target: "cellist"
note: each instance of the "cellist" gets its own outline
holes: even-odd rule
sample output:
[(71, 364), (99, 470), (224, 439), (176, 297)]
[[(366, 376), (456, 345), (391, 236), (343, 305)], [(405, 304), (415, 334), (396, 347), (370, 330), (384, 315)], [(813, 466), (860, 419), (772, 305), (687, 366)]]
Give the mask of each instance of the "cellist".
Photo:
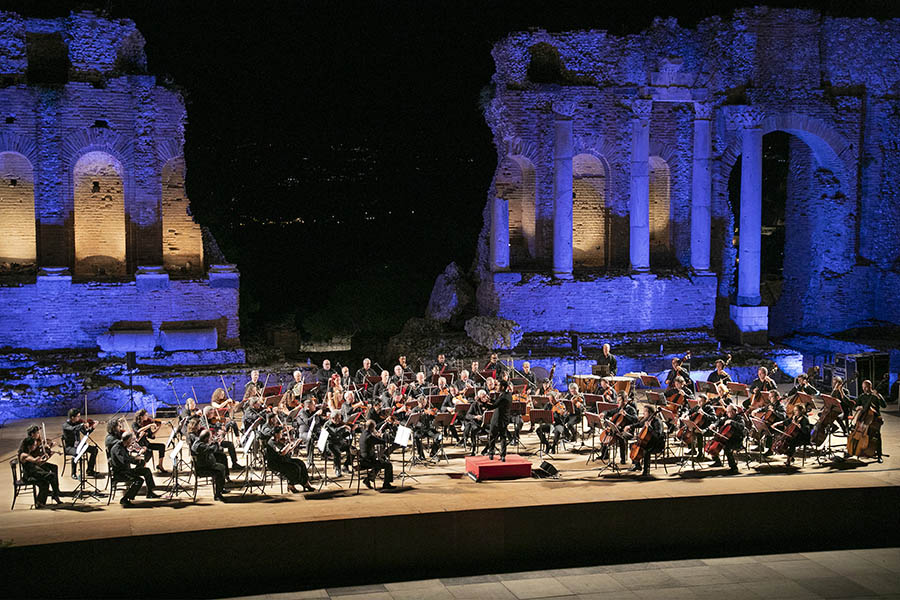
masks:
[(709, 425), (717, 420), (715, 411), (710, 404), (707, 394), (699, 394), (697, 404), (688, 410), (687, 419), (693, 420), (700, 415), (700, 421), (698, 424), (698, 428), (694, 433), (692, 440), (695, 455), (702, 460), (703, 456), (704, 440), (703, 432)]
[[(882, 396), (878, 392), (874, 390), (870, 380), (864, 380), (861, 385), (862, 391), (857, 400), (857, 409), (864, 414), (870, 409), (874, 410), (876, 419), (881, 419), (881, 409), (886, 407), (886, 402)], [(879, 463), (883, 462), (882, 453), (881, 427), (870, 427), (868, 432), (869, 438), (869, 445), (874, 446), (876, 459)]]
[(651, 459), (651, 455), (659, 452), (663, 450), (665, 446), (665, 439), (664, 426), (655, 408), (646, 404), (643, 408), (643, 416), (638, 422), (626, 428), (631, 431), (635, 431), (635, 437), (638, 437), (644, 427), (649, 428), (649, 433), (650, 437), (638, 455), (634, 459), (634, 464), (630, 471), (635, 471), (642, 470), (642, 475), (646, 477), (649, 473)]
[[(638, 411), (635, 403), (624, 391), (620, 391), (618, 397), (618, 407), (607, 411), (604, 414), (605, 419), (609, 421), (614, 421), (617, 415), (621, 415), (620, 431), (616, 436), (616, 443), (619, 449), (620, 461), (623, 464), (627, 463), (627, 444), (625, 438), (622, 434), (621, 428), (634, 424), (638, 419)], [(608, 446), (605, 446), (601, 452), (601, 459), (607, 460), (608, 456)]]
[[(744, 430), (745, 430), (743, 420), (738, 416), (736, 406), (730, 403), (726, 408), (726, 414), (720, 417), (713, 426), (716, 432), (716, 436), (721, 437), (722, 430), (727, 426), (731, 426), (731, 433), (729, 437), (723, 441), (723, 451), (726, 457), (729, 467), (729, 473), (736, 474), (739, 472), (734, 455), (734, 451), (741, 448), (743, 444)], [(713, 467), (721, 467), (722, 463), (720, 457), (716, 454), (713, 460)]]
[[(781, 435), (784, 437), (779, 438), (778, 448), (783, 450), (787, 457), (785, 465), (788, 466), (792, 465), (794, 455), (798, 446), (808, 444), (810, 440), (810, 423), (803, 405), (798, 404), (793, 406), (793, 412), (791, 416), (780, 422)], [(792, 432), (791, 429), (792, 425), (796, 426)]]

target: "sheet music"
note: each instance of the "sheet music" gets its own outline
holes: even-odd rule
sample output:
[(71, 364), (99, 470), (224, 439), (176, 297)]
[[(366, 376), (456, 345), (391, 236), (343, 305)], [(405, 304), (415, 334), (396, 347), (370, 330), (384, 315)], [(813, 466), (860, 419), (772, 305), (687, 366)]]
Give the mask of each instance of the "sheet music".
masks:
[(412, 429), (402, 425), (398, 426), (396, 435), (394, 441), (395, 444), (404, 448), (408, 447), (412, 434)]
[(184, 445), (184, 440), (179, 440), (170, 454), (170, 458), (174, 464), (178, 460), (181, 451)]
[(325, 452), (327, 442), (329, 435), (328, 431), (324, 426), (320, 432), (319, 437), (317, 441), (317, 449), (321, 452)]

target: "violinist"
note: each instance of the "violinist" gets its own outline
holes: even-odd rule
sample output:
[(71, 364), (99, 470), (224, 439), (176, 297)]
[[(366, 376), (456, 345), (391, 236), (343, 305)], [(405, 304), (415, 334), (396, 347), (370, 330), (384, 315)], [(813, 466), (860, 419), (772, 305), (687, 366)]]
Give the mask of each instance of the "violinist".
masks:
[(478, 435), (483, 431), (483, 414), (490, 399), (487, 390), (481, 389), (476, 392), (475, 400), (471, 402), (464, 418), (464, 426), (463, 435), (466, 440), (471, 440), (471, 456), (475, 456)]
[(334, 466), (334, 470), (336, 477), (342, 477), (341, 458), (342, 453), (345, 457), (344, 464), (344, 468), (349, 468), (353, 462), (350, 453), (350, 433), (349, 429), (342, 421), (340, 412), (332, 414), (331, 418), (322, 426), (328, 431), (327, 446), (327, 451), (331, 454)]
[(212, 439), (218, 446), (217, 451), (221, 454), (220, 461), (223, 464), (228, 465), (224, 459), (226, 451), (231, 461), (232, 469), (240, 469), (244, 467), (237, 462), (236, 447), (232, 441), (225, 439), (225, 435), (227, 432), (227, 428), (218, 423), (210, 421), (209, 416), (213, 408), (208, 406), (204, 411), (207, 418), (207, 422), (211, 433)]
[(478, 361), (472, 361), (469, 368), (470, 375), (473, 379), (473, 382), (476, 386), (483, 385), (485, 378), (480, 369)]
[(308, 397), (304, 403), (303, 408), (299, 411), (295, 417), (294, 423), (296, 428), (296, 435), (301, 438), (303, 447), (307, 452), (308, 456), (312, 454), (313, 447), (312, 443), (314, 431), (317, 429), (317, 419), (322, 413), (321, 409), (317, 410), (314, 398)]
[(349, 389), (350, 385), (354, 382), (351, 376), (350, 371), (348, 366), (342, 366), (340, 376), (340, 383), (342, 388), (346, 390)]
[(256, 429), (258, 439), (264, 444), (268, 441), (274, 433), (274, 429), (281, 424), (279, 417), (276, 413), (272, 412), (266, 414), (262, 423)]
[(112, 446), (121, 439), (122, 434), (125, 429), (123, 421), (118, 418), (113, 418), (108, 421), (107, 426), (107, 434), (105, 440), (105, 446), (107, 457), (110, 454)]
[[(545, 410), (550, 410), (553, 418), (553, 424), (543, 423), (537, 429), (537, 434), (543, 448), (545, 448), (547, 453), (552, 454), (556, 452), (559, 440), (566, 432), (566, 424), (568, 420), (569, 413), (564, 403), (560, 402), (557, 390), (551, 390), (549, 397), (549, 402), (542, 408)], [(548, 442), (547, 434), (552, 432), (553, 436), (552, 444)]]
[(260, 375), (259, 370), (253, 369), (250, 374), (250, 380), (245, 384), (243, 397), (242, 400), (242, 404), (247, 404), (249, 399), (250, 400), (263, 397), (264, 393), (264, 384), (258, 380)]
[(424, 395), (427, 395), (431, 386), (426, 381), (426, 375), (422, 372), (418, 372), (415, 377), (415, 381), (408, 386), (407, 394), (412, 398), (417, 399)]
[(568, 385), (568, 395), (567, 399), (571, 401), (573, 406), (573, 410), (566, 418), (565, 426), (567, 438), (571, 441), (577, 440), (577, 425), (582, 422), (585, 409), (583, 398), (580, 392), (577, 384), (573, 382)]
[(552, 386), (552, 381), (548, 378), (543, 378), (540, 383), (537, 395), (544, 396), (549, 396), (553, 394), (556, 390)]
[(132, 429), (139, 444), (147, 450), (150, 456), (155, 450), (158, 456), (157, 465), (157, 472), (162, 475), (168, 474), (163, 465), (165, 449), (165, 445), (161, 443), (151, 442), (160, 426), (160, 422), (153, 419), (148, 413), (146, 409), (142, 408), (135, 413)]
[(267, 412), (262, 399), (257, 397), (250, 401), (250, 405), (244, 409), (242, 419), (242, 425), (245, 432), (256, 423), (259, 419), (263, 417)]
[[(690, 382), (689, 387), (693, 386), (689, 371), (684, 367), (685, 361), (682, 359), (677, 357), (672, 359), (671, 364), (671, 368), (666, 378), (667, 389), (671, 389), (675, 387), (675, 383), (678, 377), (682, 377), (682, 383), (686, 384)], [(689, 358), (690, 353), (686, 354)]]
[(394, 408), (394, 400), (397, 395), (400, 395), (402, 400), (402, 393), (401, 395), (399, 389), (394, 383), (389, 383), (384, 391), (380, 395), (375, 398), (374, 403), (380, 403), (385, 409), (390, 409)]
[[(229, 397), (226, 388), (216, 388), (211, 397), (210, 405), (216, 412), (216, 420), (222, 418), (233, 409), (235, 404), (234, 400)], [(240, 435), (237, 431), (235, 435)]]
[(459, 389), (464, 391), (465, 389), (477, 387), (476, 386), (475, 382), (470, 378), (470, 374), (468, 370), (462, 369), (460, 373), (459, 379), (456, 381), (456, 385)]
[(366, 384), (368, 378), (378, 376), (378, 374), (372, 367), (371, 359), (365, 357), (362, 362), (362, 367), (355, 373), (355, 381), (358, 385), (362, 386)]
[(794, 455), (797, 447), (805, 445), (810, 442), (810, 422), (806, 415), (806, 411), (805, 406), (798, 404), (793, 406), (793, 412), (791, 416), (786, 418), (780, 422), (780, 429), (783, 437), (779, 446), (783, 451), (787, 457), (786, 462), (786, 467), (792, 464)]
[(437, 385), (436, 395), (450, 395), (450, 389), (448, 386), (447, 379), (442, 376), (438, 378)]
[(412, 375), (414, 371), (408, 365), (406, 356), (398, 356), (398, 363), (401, 368), (401, 373)]
[(434, 426), (434, 415), (436, 410), (429, 406), (428, 395), (421, 395), (418, 399), (418, 405), (413, 408), (409, 414), (420, 414), (419, 422), (413, 428), (414, 443), (416, 451), (420, 460), (425, 461), (424, 447), (423, 440), (427, 438), (431, 440), (430, 458), (433, 459), (440, 451), (442, 435)]
[[(77, 453), (77, 449), (82, 437), (90, 435), (94, 428), (93, 421), (83, 419), (81, 409), (73, 408), (68, 411), (68, 418), (62, 427), (62, 434), (65, 456), (73, 456), (72, 467), (72, 479), (78, 479), (77, 464), (74, 459)], [(89, 445), (86, 450), (87, 456), (87, 464), (86, 475), (92, 478), (101, 476), (95, 470), (98, 448), (94, 445)]]
[(704, 394), (699, 394), (697, 404), (688, 410), (687, 419), (694, 421), (697, 425), (698, 429), (694, 431), (692, 442), (694, 451), (693, 455), (702, 460), (703, 456), (704, 440), (703, 431), (709, 427), (717, 418), (715, 411), (710, 402), (708, 397)]
[(191, 418), (201, 415), (195, 400), (193, 397), (187, 397), (179, 415), (179, 429), (183, 435), (186, 433), (188, 424)]
[(842, 413), (841, 417), (836, 420), (845, 436), (848, 435), (849, 427), (849, 420), (854, 407), (854, 403), (844, 388), (844, 380), (840, 377), (833, 377), (833, 387), (830, 395), (839, 401), (841, 407)]
[[(295, 404), (302, 401), (303, 394), (304, 380), (303, 373), (299, 370), (295, 370), (292, 375), (293, 379), (288, 385), (282, 397), (282, 402), (289, 404)], [(319, 393), (323, 395), (326, 386), (320, 383), (318, 389)]]
[[(372, 397), (376, 400), (383, 397), (388, 392), (388, 388), (391, 383), (390, 379), (390, 375), (388, 371), (384, 370), (380, 373), (381, 380), (374, 385), (372, 389)], [(391, 394), (388, 398), (392, 397), (392, 392)]]
[(265, 448), (265, 460), (269, 469), (278, 474), (288, 482), (288, 490), (293, 493), (300, 493), (295, 486), (299, 483), (306, 492), (316, 491), (309, 483), (308, 471), (306, 465), (301, 459), (291, 457), (290, 453), (299, 441), (292, 444), (286, 442), (284, 431), (280, 425), (274, 429), (272, 437), (267, 442)]
[(403, 386), (404, 383), (405, 373), (403, 366), (399, 364), (394, 366), (393, 373), (391, 377), (390, 382), (398, 386), (398, 388)]
[(609, 380), (601, 377), (598, 391), (598, 395), (601, 396), (601, 401), (606, 402), (613, 402), (617, 401), (617, 393), (614, 387), (611, 386)]
[[(870, 380), (864, 380), (861, 385), (862, 391), (857, 399), (857, 410), (860, 410), (863, 414), (867, 413), (869, 409), (873, 410), (877, 419), (881, 419), (881, 409), (886, 408), (886, 401), (878, 391), (874, 390)], [(882, 448), (881, 427), (874, 427), (870, 426), (867, 433), (869, 437), (869, 445), (874, 446), (876, 459), (879, 463), (883, 462), (882, 453)]]
[(531, 369), (530, 362), (526, 361), (522, 365), (522, 370), (521, 375), (526, 381), (526, 394), (533, 394), (537, 389), (537, 381), (536, 376)]
[[(729, 473), (736, 474), (739, 472), (734, 455), (734, 451), (742, 448), (745, 429), (743, 421), (738, 414), (737, 409), (734, 405), (730, 404), (726, 407), (726, 413), (717, 420), (710, 429), (714, 429), (719, 437), (721, 432), (726, 426), (731, 425), (730, 429), (731, 435), (727, 439), (723, 440), (723, 451), (726, 457), (729, 467)], [(720, 457), (716, 454), (713, 460), (712, 467), (721, 467), (722, 463)]]
[(321, 368), (317, 370), (316, 377), (320, 393), (325, 393), (330, 385), (332, 385), (333, 377), (336, 373), (332, 368), (331, 363), (329, 359), (324, 359)]
[[(607, 421), (618, 422), (620, 431), (616, 434), (616, 443), (619, 449), (620, 461), (623, 464), (627, 462), (627, 445), (626, 440), (621, 431), (622, 428), (632, 425), (638, 421), (638, 411), (635, 402), (622, 390), (618, 395), (618, 407), (604, 412), (604, 416)], [(601, 459), (607, 460), (609, 449), (606, 445), (601, 452)]]
[(630, 471), (641, 470), (644, 477), (648, 476), (651, 462), (651, 456), (662, 451), (665, 446), (664, 426), (655, 408), (646, 404), (643, 408), (643, 414), (641, 419), (632, 425), (626, 427), (626, 431), (633, 432), (634, 437), (640, 438), (644, 435), (649, 435), (640, 452), (634, 459), (634, 464)]
[(226, 481), (227, 471), (226, 467), (217, 460), (218, 445), (211, 441), (211, 431), (204, 428), (193, 443), (190, 450), (194, 461), (194, 465), (197, 475), (213, 477), (214, 499), (224, 502), (223, 494), (228, 493), (224, 486)]
[[(722, 383), (726, 384), (731, 381), (730, 375), (725, 371), (726, 361), (718, 358), (715, 362), (715, 369), (711, 372), (707, 378), (707, 381), (713, 383)], [(732, 360), (730, 353), (728, 356), (728, 361)]]
[(388, 440), (376, 433), (376, 422), (370, 419), (366, 421), (365, 428), (360, 435), (359, 443), (360, 463), (360, 468), (366, 472), (366, 476), (362, 481), (370, 490), (379, 471), (384, 470), (384, 482), (382, 488), (386, 490), (393, 489), (393, 468), (390, 461), (379, 457), (375, 450), (376, 445), (391, 445)]
[(348, 391), (343, 393), (343, 401), (341, 409), (342, 420), (346, 423), (353, 423), (365, 409), (365, 403), (357, 399), (353, 391)]
[[(455, 413), (455, 407), (459, 404), (468, 404), (467, 400), (457, 384), (450, 386), (450, 392), (445, 397), (439, 410), (443, 413)], [(444, 434), (449, 434), (454, 440), (458, 445), (460, 441), (460, 436), (454, 421), (444, 427)]]
[(152, 472), (144, 464), (146, 460), (141, 453), (135, 454), (131, 453), (135, 447), (139, 448), (133, 433), (125, 432), (122, 436), (111, 448), (109, 464), (112, 476), (118, 479), (127, 481), (129, 486), (119, 503), (130, 506), (144, 482), (147, 488), (147, 498), (158, 498), (154, 491), (155, 487)]
[(48, 442), (44, 440), (41, 427), (37, 425), (31, 425), (26, 432), (27, 437), (35, 439), (37, 443), (32, 454), (35, 458), (47, 458), (41, 467), (51, 472), (58, 482), (58, 467), (55, 463), (48, 462), (54, 452), (53, 447), (54, 443), (52, 441)]
[(609, 343), (604, 343), (602, 347), (601, 355), (597, 358), (596, 363), (598, 367), (607, 367), (609, 376), (616, 376), (617, 372), (617, 358), (610, 352), (611, 348)]
[(49, 455), (42, 452), (40, 443), (37, 438), (29, 436), (22, 441), (18, 449), (18, 461), (21, 466), (24, 481), (37, 487), (37, 492), (34, 506), (39, 509), (45, 507), (47, 498), (51, 491), (53, 500), (58, 504), (62, 504), (59, 487), (58, 472), (55, 465), (48, 463)]

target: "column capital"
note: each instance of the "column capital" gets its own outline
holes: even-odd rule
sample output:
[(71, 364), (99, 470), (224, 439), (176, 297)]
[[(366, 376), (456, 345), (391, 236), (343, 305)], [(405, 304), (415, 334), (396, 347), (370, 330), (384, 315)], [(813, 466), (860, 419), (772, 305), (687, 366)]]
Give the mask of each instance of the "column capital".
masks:
[(756, 106), (740, 105), (728, 107), (726, 114), (726, 121), (729, 129), (735, 129), (740, 130), (753, 129), (760, 128), (765, 115), (762, 109)]
[(554, 115), (554, 117), (562, 119), (571, 119), (574, 115), (576, 107), (576, 103), (574, 101), (554, 100), (551, 104), (551, 109)]
[(653, 103), (652, 99), (632, 99), (627, 105), (631, 110), (634, 117), (640, 120), (649, 120), (651, 116)]
[(715, 105), (711, 102), (694, 102), (695, 120), (711, 120)]

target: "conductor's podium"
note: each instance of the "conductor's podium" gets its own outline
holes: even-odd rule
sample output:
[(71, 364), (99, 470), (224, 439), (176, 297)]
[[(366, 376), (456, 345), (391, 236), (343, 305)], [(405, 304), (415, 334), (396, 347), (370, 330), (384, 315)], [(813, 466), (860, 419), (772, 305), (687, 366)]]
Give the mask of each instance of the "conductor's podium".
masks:
[(501, 462), (497, 456), (492, 461), (486, 456), (472, 456), (466, 457), (466, 472), (474, 481), (495, 480), (501, 480), (527, 478), (531, 476), (532, 466), (530, 462), (515, 453), (506, 456), (505, 462)]

